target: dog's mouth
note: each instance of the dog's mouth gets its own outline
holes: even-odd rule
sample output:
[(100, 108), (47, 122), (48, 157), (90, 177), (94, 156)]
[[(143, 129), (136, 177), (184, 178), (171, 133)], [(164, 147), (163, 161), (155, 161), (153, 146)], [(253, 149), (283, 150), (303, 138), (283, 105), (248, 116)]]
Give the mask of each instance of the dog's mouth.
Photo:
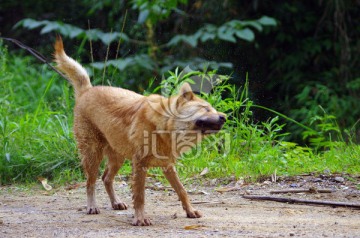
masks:
[(221, 130), (220, 129), (218, 130), (201, 130), (201, 134), (205, 135), (209, 135), (217, 133)]
[(216, 133), (220, 131), (224, 124), (226, 120), (225, 117), (221, 116), (218, 116), (214, 117), (206, 117), (198, 119), (195, 123), (196, 129), (201, 131), (202, 134), (207, 135)]

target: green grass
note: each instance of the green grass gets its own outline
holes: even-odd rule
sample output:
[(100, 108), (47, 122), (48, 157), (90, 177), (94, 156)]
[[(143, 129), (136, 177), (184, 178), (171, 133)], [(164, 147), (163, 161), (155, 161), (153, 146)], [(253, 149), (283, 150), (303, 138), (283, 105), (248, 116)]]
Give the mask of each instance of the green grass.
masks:
[[(312, 138), (312, 147), (304, 147), (285, 140), (288, 133), (283, 131), (284, 125), (279, 124), (278, 117), (285, 117), (289, 123), (295, 123), (292, 119), (274, 111), (274, 117), (265, 122), (255, 124), (252, 119), (252, 108), (261, 106), (255, 106), (249, 97), (247, 89), (247, 81), (242, 89), (237, 90), (226, 82), (226, 77), (222, 77), (223, 83), (217, 87), (212, 93), (202, 96), (219, 110), (227, 113), (228, 120), (222, 132), (206, 139), (198, 148), (183, 156), (179, 161), (177, 168), (181, 177), (198, 177), (203, 170), (208, 169), (203, 178), (226, 178), (231, 176), (242, 177), (253, 181), (265, 178), (275, 173), (279, 175), (291, 175), (328, 170), (333, 173), (340, 173), (359, 174), (360, 168), (360, 146), (349, 141), (345, 142), (340, 135), (335, 141), (333, 135), (341, 132), (333, 129), (338, 128), (336, 123), (331, 124), (323, 122), (327, 117), (313, 128), (299, 124), (307, 132), (307, 136)], [(8, 54), (6, 48), (0, 43), (0, 185), (19, 182), (36, 182), (38, 177), (46, 177), (54, 183), (70, 183), (84, 179), (81, 169), (72, 132), (72, 125), (73, 117), (72, 110), (74, 102), (72, 89), (65, 80), (59, 77), (47, 67), (38, 64), (33, 58), (26, 56), (13, 56)], [(171, 74), (168, 80), (175, 84), (181, 82), (179, 76), (176, 72)], [(119, 173), (129, 175), (131, 171), (130, 164), (126, 163)], [(160, 173), (160, 169), (153, 169), (151, 173)], [(147, 94), (155, 91), (148, 89)]]
[(36, 65), (31, 57), (10, 57), (3, 46), (0, 46), (0, 102), (1, 106), (0, 113), (0, 170), (1, 174), (0, 183), (35, 181), (39, 176), (51, 178), (61, 177), (69, 180), (79, 178), (80, 170), (71, 128), (72, 120), (72, 99), (67, 85), (62, 81), (54, 82), (59, 79), (47, 67)]

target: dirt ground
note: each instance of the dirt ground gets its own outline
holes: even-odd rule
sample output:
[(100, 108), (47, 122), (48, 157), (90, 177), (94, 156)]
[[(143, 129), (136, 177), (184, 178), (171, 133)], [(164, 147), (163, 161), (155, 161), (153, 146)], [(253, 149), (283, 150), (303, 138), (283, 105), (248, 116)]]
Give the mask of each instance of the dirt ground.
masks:
[[(318, 189), (326, 188), (331, 189), (333, 193), (292, 193), (271, 195), (281, 197), (360, 203), (360, 177), (336, 176), (303, 176), (279, 179), (275, 182), (266, 181), (255, 184), (246, 184), (242, 181), (228, 181), (225, 186), (216, 180), (202, 180), (200, 186), (198, 180), (188, 183), (187, 187), (195, 207), (203, 213), (203, 217), (199, 219), (192, 219), (186, 218), (176, 194), (171, 190), (154, 181), (148, 181), (149, 186), (146, 191), (146, 211), (154, 225), (147, 227), (135, 227), (131, 225), (133, 210), (132, 205), (128, 210), (122, 211), (112, 210), (103, 186), (98, 180), (97, 201), (102, 213), (95, 215), (87, 215), (85, 206), (86, 202), (84, 183), (66, 187), (54, 188), (49, 191), (44, 190), (41, 185), (30, 188), (14, 186), (0, 188), (0, 237), (290, 237), (360, 237), (360, 210), (354, 208), (282, 203), (270, 201), (259, 201), (242, 198), (242, 194), (250, 194), (269, 195), (271, 190), (280, 190), (316, 187)], [(116, 189), (121, 198), (131, 206), (131, 198), (130, 185), (118, 179), (116, 183)]]

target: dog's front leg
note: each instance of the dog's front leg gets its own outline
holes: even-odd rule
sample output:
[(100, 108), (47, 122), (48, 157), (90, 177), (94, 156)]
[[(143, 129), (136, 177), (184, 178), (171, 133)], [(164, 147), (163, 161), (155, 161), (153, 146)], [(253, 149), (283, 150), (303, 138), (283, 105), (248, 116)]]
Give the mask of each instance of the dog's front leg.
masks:
[(133, 161), (133, 182), (132, 186), (133, 194), (133, 201), (135, 212), (134, 219), (132, 224), (135, 226), (147, 226), (151, 225), (151, 223), (150, 219), (146, 218), (145, 215), (144, 207), (145, 199), (145, 183), (147, 171), (147, 168), (140, 163), (136, 162), (138, 161)]
[(174, 167), (175, 166), (168, 166), (167, 168), (163, 170), (165, 176), (178, 195), (183, 207), (187, 214), (188, 219), (189, 218), (199, 218), (203, 215), (201, 213), (193, 208), (190, 202), (189, 198), (185, 189), (182, 184)]

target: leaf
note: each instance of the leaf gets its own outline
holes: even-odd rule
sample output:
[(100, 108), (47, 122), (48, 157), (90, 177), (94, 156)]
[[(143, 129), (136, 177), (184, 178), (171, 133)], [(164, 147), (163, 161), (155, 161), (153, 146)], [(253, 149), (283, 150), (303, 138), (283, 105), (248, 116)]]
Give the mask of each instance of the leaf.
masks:
[(234, 32), (234, 31), (224, 31), (226, 32), (218, 33), (218, 37), (223, 40), (231, 42), (236, 43), (236, 38), (233, 36)]
[(91, 30), (87, 30), (85, 33), (88, 39), (93, 40), (98, 40), (99, 38), (99, 33), (100, 33), (102, 32), (96, 29), (89, 29)]
[(127, 67), (131, 65), (133, 65), (133, 61), (134, 61), (133, 57), (128, 57), (126, 58), (114, 60), (109, 61), (108, 63), (112, 65), (120, 70), (124, 70)]
[(216, 35), (212, 33), (205, 32), (205, 34), (204, 32), (200, 39), (202, 43), (203, 42), (206, 42), (207, 40), (211, 40), (215, 39)]
[(5, 156), (6, 159), (9, 163), (10, 161), (10, 153), (6, 153)]
[(45, 178), (39, 177), (38, 179), (42, 184), (45, 190), (49, 191), (52, 189), (52, 185), (51, 187), (48, 183), (47, 185), (47, 179)]
[(197, 45), (197, 37), (193, 36), (186, 36), (182, 38), (184, 39), (183, 40), (187, 43), (193, 47), (196, 47)]
[(177, 35), (173, 37), (167, 44), (167, 46), (173, 46), (177, 45), (180, 41), (183, 41), (183, 37), (186, 35)]
[(205, 32), (211, 33), (215, 33), (217, 31), (218, 27), (214, 26), (216, 25), (210, 24), (206, 24), (201, 30)]
[(205, 225), (197, 224), (198, 225), (193, 225), (185, 226), (184, 229), (187, 230), (192, 230), (201, 228), (206, 227)]
[(95, 62), (90, 64), (93, 68), (98, 69), (103, 69), (105, 65), (103, 62)]
[(129, 41), (129, 38), (125, 33), (121, 32), (119, 36), (119, 38), (125, 41)]
[(161, 8), (158, 4), (157, 6), (156, 4), (152, 6), (151, 9), (152, 14), (153, 12), (152, 16), (156, 16), (156, 19), (160, 17), (161, 17), (162, 14), (165, 14), (165, 16), (168, 11), (167, 9), (163, 8)]
[(257, 21), (253, 21), (254, 20), (250, 21), (243, 21), (243, 25), (246, 26), (251, 26), (255, 28), (256, 29), (261, 32), (263, 29), (262, 25)]
[(142, 11), (141, 10), (138, 18), (138, 23), (141, 24), (145, 22), (149, 15), (150, 11), (147, 9), (146, 9)]
[(114, 33), (102, 33), (99, 37), (102, 42), (106, 45), (108, 45), (112, 42), (116, 40), (118, 38), (118, 34)]
[(45, 34), (50, 32), (59, 28), (59, 24), (58, 23), (50, 22), (46, 24), (45, 27), (43, 27), (40, 33), (41, 34)]
[(111, 65), (119, 69), (119, 70), (123, 70), (127, 67), (133, 65), (134, 61), (133, 57), (128, 57), (126, 58), (114, 60), (110, 60), (105, 63), (103, 62), (96, 62), (89, 64), (93, 67), (97, 69), (102, 69), (106, 66)]
[(48, 21), (38, 21), (31, 19), (25, 19), (14, 26), (17, 27), (18, 25), (18, 24), (23, 26), (24, 27), (29, 29), (33, 29), (45, 24)]
[(236, 39), (233, 35), (235, 32), (233, 28), (230, 28), (224, 25), (220, 27), (219, 26), (217, 34), (219, 38), (225, 41), (227, 41), (231, 42), (236, 43)]
[(71, 26), (67, 24), (65, 24), (67, 25), (63, 27), (66, 28), (64, 27), (68, 28), (66, 27), (70, 28), (68, 30), (69, 33), (68, 34), (70, 38), (74, 38), (85, 32), (83, 29), (76, 27)]
[(209, 171), (209, 170), (206, 166), (200, 174), (200, 176), (202, 176), (210, 172)]
[(277, 24), (276, 20), (273, 18), (267, 16), (263, 16), (257, 21), (261, 24), (267, 26), (276, 26)]
[(241, 29), (245, 27), (244, 22), (245, 21), (235, 20), (231, 20), (231, 21), (224, 23), (223, 26), (228, 26), (226, 27)]
[(250, 42), (254, 40), (255, 36), (253, 32), (253, 31), (248, 28), (247, 28), (240, 30), (236, 31), (236, 33), (235, 33), (238, 38), (239, 36), (239, 38)]

